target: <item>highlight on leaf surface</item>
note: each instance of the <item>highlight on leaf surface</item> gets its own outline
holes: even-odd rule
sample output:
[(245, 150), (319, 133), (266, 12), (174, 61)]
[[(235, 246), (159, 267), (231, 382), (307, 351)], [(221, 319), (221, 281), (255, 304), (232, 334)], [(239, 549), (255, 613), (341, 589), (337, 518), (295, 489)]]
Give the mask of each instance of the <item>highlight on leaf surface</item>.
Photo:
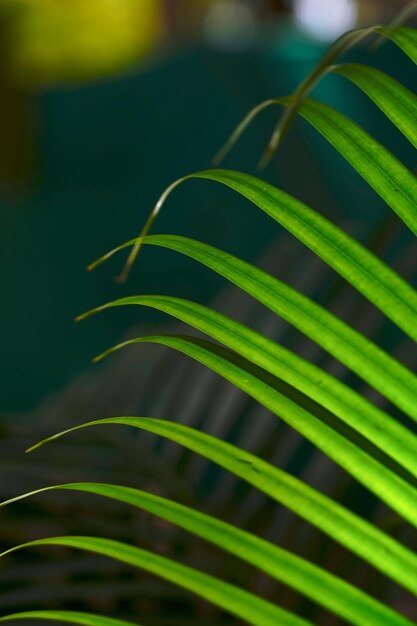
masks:
[(365, 93), (403, 134), (416, 149), (417, 147), (417, 96), (392, 77), (378, 69), (358, 63), (346, 63), (332, 68), (332, 72), (341, 75), (349, 80)]

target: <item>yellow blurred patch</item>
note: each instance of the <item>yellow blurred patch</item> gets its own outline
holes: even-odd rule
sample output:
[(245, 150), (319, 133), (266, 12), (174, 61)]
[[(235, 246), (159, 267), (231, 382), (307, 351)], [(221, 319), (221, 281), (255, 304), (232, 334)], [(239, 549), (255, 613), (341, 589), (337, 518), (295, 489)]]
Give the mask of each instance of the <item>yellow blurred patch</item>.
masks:
[(163, 13), (162, 0), (6, 0), (8, 11), (8, 45), (10, 74), (18, 84), (24, 87), (44, 86), (52, 83), (73, 82), (92, 79), (116, 72), (131, 66), (151, 51), (161, 37), (163, 29)]

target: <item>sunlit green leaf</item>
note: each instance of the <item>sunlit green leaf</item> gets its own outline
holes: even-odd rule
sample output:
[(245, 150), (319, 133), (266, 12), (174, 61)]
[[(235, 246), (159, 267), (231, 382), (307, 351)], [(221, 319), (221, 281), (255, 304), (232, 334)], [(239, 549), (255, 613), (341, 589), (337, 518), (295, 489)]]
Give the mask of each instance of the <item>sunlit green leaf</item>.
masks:
[(334, 501), (285, 472), (255, 456), (224, 441), (179, 424), (152, 418), (128, 417), (120, 417), (93, 421), (67, 430), (52, 436), (31, 448), (33, 450), (64, 435), (82, 428), (100, 425), (120, 424), (135, 427), (167, 438), (213, 461), (243, 479), (296, 513), (340, 543), (354, 552), (417, 596), (417, 556), (373, 525), (363, 520)]
[(158, 335), (138, 338), (127, 341), (113, 348), (105, 354), (129, 345), (151, 342), (165, 345), (181, 352), (203, 364), (214, 371), (259, 402), (313, 443), (329, 457), (336, 462), (417, 528), (417, 490), (361, 449), (348, 437), (336, 431), (330, 417), (329, 424), (325, 422), (327, 416), (316, 416), (288, 398), (275, 388), (272, 382), (268, 385), (268, 376), (264, 377), (262, 370), (253, 372), (249, 364), (243, 360), (236, 361), (231, 353), (211, 343), (197, 339), (177, 336)]
[[(326, 73), (330, 70), (333, 63), (348, 50), (371, 35), (377, 34), (392, 41), (417, 65), (417, 38), (415, 30), (403, 26), (387, 27), (375, 26), (375, 27), (360, 29), (348, 32), (342, 35), (331, 47), (308, 76), (302, 81), (294, 93), (292, 101), (281, 117), (273, 132), (267, 149), (261, 163), (266, 165), (278, 147), (294, 119), (299, 108), (305, 99)], [(229, 140), (221, 153), (222, 157), (232, 145)]]
[[(398, 159), (358, 125), (343, 114), (320, 102), (308, 99), (299, 107), (298, 112), (321, 133), (373, 188), (381, 197), (397, 214), (413, 233), (417, 235), (417, 181), (415, 177)], [(291, 103), (291, 99), (281, 99), (280, 103), (287, 106)]]
[(410, 142), (417, 148), (417, 97), (397, 81), (388, 75), (375, 68), (365, 65), (352, 63), (340, 65), (333, 68), (333, 72), (340, 74), (358, 86), (362, 91), (368, 95), (390, 120), (394, 123)]
[(95, 309), (91, 313), (119, 306), (137, 305), (151, 307), (167, 313), (205, 333), (258, 366), (294, 387), (331, 411), (351, 427), (360, 433), (406, 469), (417, 478), (417, 439), (409, 430), (354, 391), (324, 371), (288, 350), (249, 328), (207, 307), (177, 298), (162, 296), (130, 296), (109, 303)]
[(24, 548), (46, 546), (55, 546), (66, 547), (93, 552), (142, 569), (161, 577), (198, 595), (210, 602), (241, 618), (246, 622), (255, 626), (311, 626), (311, 623), (284, 610), (258, 597), (235, 586), (215, 578), (190, 567), (154, 553), (117, 541), (96, 537), (70, 536), (72, 537), (55, 537), (32, 541), (3, 552), (0, 557)]
[[(231, 255), (211, 246), (181, 236), (157, 235), (145, 238), (144, 243), (164, 247), (188, 256), (207, 266), (239, 287), (286, 320), (343, 363), (414, 419), (417, 420), (417, 379), (410, 371), (359, 333), (315, 303), (288, 286), (259, 269)], [(106, 259), (121, 249), (133, 246), (136, 240), (132, 240), (108, 253), (99, 261)], [(276, 205), (271, 202), (271, 207)]]
[(243, 530), (165, 498), (132, 488), (113, 485), (92, 483), (73, 483), (39, 490), (20, 496), (2, 504), (11, 504), (24, 498), (48, 491), (64, 489), (85, 492), (117, 500), (145, 510), (185, 529), (213, 543), (253, 565), (274, 578), (294, 588), (303, 594), (354, 624), (361, 626), (366, 623), (370, 626), (392, 626), (410, 624), (408, 621), (361, 591), (309, 562)]

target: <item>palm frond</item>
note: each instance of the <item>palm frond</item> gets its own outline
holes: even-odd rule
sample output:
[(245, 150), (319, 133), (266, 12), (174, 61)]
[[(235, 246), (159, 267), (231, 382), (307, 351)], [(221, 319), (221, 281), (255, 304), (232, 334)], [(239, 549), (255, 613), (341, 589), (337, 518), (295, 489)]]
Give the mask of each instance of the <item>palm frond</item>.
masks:
[(360, 626), (366, 621), (372, 626), (387, 625), (387, 626), (402, 625), (407, 623), (391, 610), (352, 586), (308, 562), (253, 535), (215, 518), (201, 513), (165, 498), (135, 489), (113, 485), (92, 483), (74, 483), (38, 490), (13, 499), (2, 504), (8, 505), (38, 494), (53, 490), (67, 490), (84, 492), (102, 496), (143, 509), (185, 529), (213, 543), (253, 565), (272, 577), (285, 583), (323, 606), (327, 609)]
[[(417, 527), (417, 439), (407, 421), (400, 423), (391, 410), (379, 408), (346, 382), (293, 351), (247, 325), (207, 307), (176, 298), (157, 295), (138, 295), (110, 302), (79, 317), (120, 306), (145, 306), (164, 312), (209, 337), (215, 343), (191, 336), (161, 333), (131, 338), (102, 354), (97, 360), (128, 345), (154, 343), (169, 347), (193, 359), (239, 389), (307, 440), (322, 454), (377, 497), (378, 504), (389, 507), (398, 523)], [(414, 372), (356, 328), (305, 295), (252, 264), (212, 246), (180, 236), (148, 234), (170, 193), (184, 181), (195, 178), (217, 182), (244, 196), (295, 237), (371, 303), (380, 319), (388, 318), (416, 343), (417, 339), (417, 293), (407, 281), (366, 248), (314, 210), (272, 185), (243, 173), (220, 169), (198, 172), (173, 182), (163, 193), (149, 217), (139, 237), (117, 247), (93, 264), (92, 268), (121, 250), (131, 248), (122, 278), (126, 276), (143, 244), (158, 246), (185, 255), (211, 269), (297, 329), (408, 416), (417, 422), (417, 378)], [(364, 179), (411, 231), (417, 235), (417, 183), (413, 174), (379, 142), (349, 118), (325, 104), (308, 98), (310, 92), (327, 72), (338, 73), (363, 91), (416, 147), (417, 143), (417, 97), (381, 70), (358, 64), (333, 65), (342, 54), (371, 35), (381, 35), (392, 41), (417, 65), (417, 30), (393, 24), (352, 31), (339, 39), (291, 97), (272, 99), (256, 107), (239, 126), (226, 146), (227, 150), (259, 111), (273, 104), (285, 107), (285, 112), (274, 131), (265, 156), (270, 158), (298, 112)], [(221, 438), (220, 418), (216, 423), (216, 436), (203, 433), (197, 417), (189, 425), (153, 418), (121, 417), (96, 420), (64, 430), (35, 445), (31, 450), (81, 428), (100, 425), (126, 425), (160, 437), (218, 465), (289, 510), (417, 598), (417, 554), (398, 539), (309, 484), (309, 466), (301, 479), (248, 451)], [(395, 610), (317, 565), (238, 527), (174, 500), (129, 487), (86, 481), (46, 487), (8, 499), (3, 504), (11, 504), (41, 493), (78, 491), (144, 510), (212, 543), (355, 626), (411, 626), (412, 622)], [(104, 537), (77, 534), (31, 540), (3, 551), (3, 558), (24, 548), (63, 547), (104, 556), (137, 569), (143, 569), (194, 594), (254, 626), (308, 626), (310, 619), (278, 605), (250, 590), (172, 558), (130, 543)], [(95, 626), (124, 626), (128, 623), (85, 613), (37, 611), (3, 616), (3, 620), (44, 618)], [(248, 434), (257, 438), (261, 427), (257, 422), (248, 424)]]
[(278, 623), (284, 626), (312, 626), (310, 622), (296, 616), (250, 593), (195, 569), (149, 551), (145, 550), (117, 541), (104, 538), (94, 537), (70, 536), (72, 537), (56, 537), (32, 541), (2, 553), (1, 557), (20, 549), (48, 546), (66, 547), (95, 553), (145, 570), (189, 590), (255, 626), (274, 626)]

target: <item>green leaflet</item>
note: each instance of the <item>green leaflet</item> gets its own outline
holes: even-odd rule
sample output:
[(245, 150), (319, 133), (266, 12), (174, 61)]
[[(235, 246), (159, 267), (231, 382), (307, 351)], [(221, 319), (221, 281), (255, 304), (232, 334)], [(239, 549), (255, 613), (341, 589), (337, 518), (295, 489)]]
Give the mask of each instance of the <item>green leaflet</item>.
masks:
[(153, 418), (121, 417), (93, 421), (67, 430), (57, 434), (32, 447), (31, 450), (81, 428), (109, 424), (121, 424), (138, 428), (167, 438), (209, 459), (243, 479), (288, 508), (355, 553), (417, 596), (417, 556), (374, 526), (360, 518), (326, 496), (313, 489), (296, 478), (249, 453), (221, 440), (185, 426)]
[[(337, 39), (319, 61), (317, 65), (306, 78), (302, 81), (294, 94), (294, 101), (291, 107), (285, 110), (273, 133), (265, 156), (267, 161), (277, 147), (282, 138), (289, 127), (296, 114), (298, 106), (325, 74), (329, 71), (329, 67), (344, 53), (369, 36), (378, 32), (380, 27), (378, 26), (364, 28), (353, 30), (345, 33)], [(240, 133), (236, 137), (234, 132), (226, 143), (216, 155), (213, 160), (216, 165), (223, 159), (235, 142)]]
[[(158, 235), (147, 237), (143, 242), (147, 244), (156, 245), (179, 252), (200, 262), (238, 286), (274, 312), (281, 316), (356, 373), (411, 417), (417, 421), (417, 379), (410, 371), (350, 327), (315, 303), (261, 270), (233, 256), (211, 246), (180, 236)], [(137, 240), (132, 240), (106, 254), (96, 264), (109, 258), (119, 250), (133, 246)]]
[[(404, 26), (388, 27), (375, 26), (377, 27), (361, 29), (348, 32), (341, 36), (321, 59), (315, 67), (294, 92), (291, 104), (283, 113), (274, 130), (261, 164), (266, 165), (278, 147), (294, 119), (301, 104), (326, 73), (331, 70), (332, 64), (344, 53), (371, 34), (378, 34), (389, 39), (399, 47), (417, 65), (417, 38), (415, 30)], [(231, 137), (219, 154), (223, 157), (234, 143)]]
[[(417, 191), (417, 181), (414, 175), (393, 155), (370, 135), (348, 117), (320, 102), (308, 98), (298, 109), (299, 114), (303, 117), (319, 131), (366, 181), (397, 214), (413, 233), (417, 235), (417, 209), (416, 205)], [(288, 106), (292, 100), (283, 98), (276, 103)]]
[[(399, 11), (392, 21), (388, 24), (388, 28), (393, 28), (402, 24), (406, 23), (408, 19), (414, 15), (417, 11), (417, 2), (410, 2), (403, 7), (403, 10)], [(381, 34), (376, 41), (372, 42), (369, 50), (375, 53), (386, 41), (385, 35)]]
[(46, 611), (41, 610), (37, 611), (29, 611), (7, 615), (0, 617), (0, 622), (3, 622), (15, 620), (24, 620), (29, 619), (50, 620), (62, 622), (68, 622), (73, 624), (77, 624), (81, 626), (139, 626), (128, 622), (103, 616), (72, 611), (66, 611), (54, 610)]
[(399, 129), (410, 142), (417, 148), (417, 100), (416, 96), (397, 81), (378, 69), (365, 65), (364, 64), (345, 64), (334, 67), (332, 71), (343, 76), (352, 82), (371, 98), (374, 102), (383, 112)]
[[(328, 66), (325, 73), (338, 73), (344, 76), (352, 82), (371, 98), (374, 102), (384, 113), (400, 130), (414, 146), (417, 146), (416, 129), (416, 96), (397, 81), (383, 72), (367, 65), (352, 63), (347, 64)], [(216, 164), (229, 152), (252, 121), (265, 109), (271, 106), (283, 104), (281, 99), (269, 99), (253, 107), (231, 134), (215, 160)], [(302, 101), (297, 104), (297, 111), (294, 107), (295, 101), (291, 99), (291, 103), (287, 105), (281, 119), (283, 120), (287, 112), (291, 112), (291, 121), (295, 116)]]
[[(417, 491), (398, 476), (403, 474), (413, 483), (403, 468), (417, 478), (416, 438), (394, 420), (334, 378), (246, 327), (199, 305), (161, 295), (125, 298), (98, 309), (130, 304), (151, 306), (179, 318), (224, 344), (229, 350), (192, 338), (158, 336), (135, 339), (121, 345), (151, 341), (177, 349), (209, 367), (280, 416), (412, 523), (417, 524)], [(350, 32), (339, 39), (291, 97), (268, 101), (253, 109), (231, 138), (233, 142), (251, 119), (270, 103), (286, 107), (271, 139), (264, 160), (271, 157), (298, 111), (357, 171), (417, 235), (417, 182), (410, 172), (386, 149), (345, 116), (320, 103), (305, 98), (325, 73), (334, 70), (361, 88), (413, 144), (417, 146), (416, 97), (384, 73), (366, 66), (346, 64), (334, 69), (332, 61), (373, 32), (390, 39), (417, 63), (417, 32), (410, 28), (376, 27)], [(417, 596), (417, 556), (370, 524), (288, 474), (230, 445), (183, 426), (141, 418), (116, 418), (92, 422), (66, 431), (97, 424), (125, 424), (164, 436), (222, 465), (299, 514)], [(198, 260), (251, 294), (339, 359), (417, 421), (416, 377), (379, 348), (320, 307), (263, 272), (219, 250), (178, 237), (151, 237), (145, 242), (172, 249)], [(290, 231), (376, 305), (405, 332), (417, 341), (417, 293), (378, 259), (309, 208), (271, 186), (243, 174), (217, 170), (195, 174), (173, 183), (163, 194), (132, 249), (122, 279), (126, 275), (168, 194), (187, 178), (205, 178), (220, 182), (246, 196)], [(50, 487), (33, 493), (56, 489), (78, 490), (116, 499), (159, 515), (237, 555), (358, 626), (411, 626), (411, 622), (352, 586), (309, 563), (243, 531), (171, 501), (126, 487), (83, 483)], [(108, 539), (92, 537), (59, 537), (28, 542), (2, 554), (32, 546), (63, 546), (92, 551), (145, 569), (197, 594), (255, 626), (308, 626), (308, 622), (243, 590), (151, 552)], [(0, 621), (23, 619), (52, 619), (90, 626), (131, 626), (125, 621), (68, 611), (34, 611), (5, 616)], [(401, 15), (400, 20), (416, 9), (416, 2)], [(33, 494), (26, 494), (10, 501), (16, 501)]]
[(399, 326), (412, 337), (417, 340), (416, 322), (417, 318), (417, 292), (402, 278), (363, 246), (350, 237), (328, 220), (299, 201), (279, 189), (252, 176), (243, 173), (226, 170), (210, 170), (190, 176), (192, 177), (208, 179), (228, 186), (247, 198), (290, 232), (348, 281)]
[(191, 177), (208, 179), (228, 186), (247, 198), (290, 232), (334, 269), (417, 342), (417, 293), (411, 286), (368, 250), (322, 216), (299, 201), (279, 189), (252, 176), (243, 173), (226, 170), (210, 170), (197, 173)]
[(296, 616), (262, 599), (235, 586), (217, 579), (209, 575), (154, 553), (116, 541), (103, 538), (93, 537), (71, 536), (73, 537), (56, 537), (32, 541), (3, 552), (0, 556), (4, 556), (10, 553), (23, 548), (41, 546), (63, 546), (93, 552), (145, 570), (193, 592), (208, 601), (243, 619), (247, 623), (257, 626), (312, 626), (310, 622)]
[(278, 580), (292, 587), (336, 614), (358, 626), (363, 626), (364, 622), (370, 626), (404, 626), (410, 622), (356, 588), (303, 559), (277, 547), (270, 543), (238, 528), (170, 500), (135, 489), (107, 484), (85, 483), (75, 483), (41, 489), (10, 500), (1, 504), (6, 505), (45, 491), (65, 489), (90, 493), (117, 500), (145, 510), (185, 529), (213, 543), (253, 565)]
[(111, 349), (104, 355), (129, 345), (150, 342), (158, 343), (182, 352), (211, 369), (259, 402), (313, 443), (330, 458), (342, 467), (404, 518), (417, 528), (417, 490), (353, 443), (346, 437), (320, 419), (291, 400), (265, 381), (263, 371), (253, 373), (252, 368), (245, 361), (233, 359), (233, 354), (211, 343), (197, 339), (175, 336), (158, 335), (130, 340)]
[[(409, 227), (417, 235), (417, 222), (416, 199), (417, 183), (415, 177), (385, 148), (358, 125), (347, 117), (324, 104), (313, 100), (306, 100), (304, 95), (300, 100), (294, 97), (271, 99), (254, 107), (233, 132), (222, 152), (228, 151), (259, 112), (273, 104), (285, 106), (287, 114), (292, 119), (297, 112), (316, 128), (360, 174)], [(379, 70), (363, 65), (348, 64), (337, 67), (328, 67), (326, 71), (333, 71), (344, 75), (364, 91), (400, 129), (413, 144), (417, 146), (416, 125), (416, 96), (396, 81)], [(400, 27), (400, 38), (417, 43), (416, 31)], [(273, 140), (272, 152), (278, 146)]]
[(253, 330), (207, 307), (181, 299), (165, 296), (133, 296), (123, 298), (94, 309), (92, 313), (119, 306), (136, 305), (151, 307), (169, 314), (203, 332), (255, 364), (299, 390), (336, 415), (352, 428), (359, 432), (417, 478), (417, 438), (406, 428), (351, 389), (319, 368)]
[[(417, 212), (416, 208), (417, 184), (415, 176), (392, 154), (357, 124), (341, 113), (322, 103), (308, 98), (298, 108), (298, 113), (310, 123), (350, 164), (397, 214), (413, 233), (417, 235)], [(261, 110), (272, 104), (290, 107), (293, 102), (293, 98), (279, 98), (274, 100), (270, 100), (260, 105), (240, 124), (233, 137), (238, 136), (254, 116)]]
[(404, 26), (398, 27), (379, 27), (377, 32), (392, 40), (396, 45), (402, 49), (404, 53), (408, 56), (414, 64), (417, 64), (417, 31), (416, 29)]

